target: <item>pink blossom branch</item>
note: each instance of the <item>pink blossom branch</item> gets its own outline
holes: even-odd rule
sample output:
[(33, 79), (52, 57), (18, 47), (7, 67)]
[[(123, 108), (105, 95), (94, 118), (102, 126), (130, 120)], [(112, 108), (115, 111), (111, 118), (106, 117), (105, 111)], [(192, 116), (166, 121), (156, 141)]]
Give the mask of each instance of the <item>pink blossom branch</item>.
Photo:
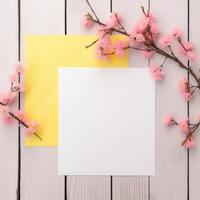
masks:
[[(180, 84), (179, 89), (185, 100), (189, 101), (198, 88), (200, 91), (200, 77), (193, 71), (193, 67), (186, 64), (175, 54), (171, 44), (172, 42), (172, 38), (176, 40), (178, 44), (183, 50), (183, 55), (187, 56), (188, 59), (192, 61), (196, 59), (196, 56), (192, 48), (193, 48), (191, 44), (186, 44), (182, 42), (181, 33), (179, 30), (174, 30), (173, 34), (160, 38), (157, 45), (156, 39), (158, 38), (158, 33), (156, 24), (154, 18), (149, 10), (145, 11), (144, 7), (141, 7), (144, 18), (145, 19), (141, 20), (139, 26), (135, 28), (130, 33), (126, 31), (122, 23), (118, 13), (112, 13), (109, 21), (105, 23), (100, 20), (88, 0), (86, 1), (91, 11), (94, 16), (94, 19), (91, 14), (86, 15), (84, 25), (88, 28), (95, 24), (101, 27), (100, 32), (105, 33), (90, 44), (86, 46), (86, 49), (96, 44), (97, 53), (100, 59), (108, 59), (110, 55), (123, 56), (126, 49), (133, 49), (139, 51), (149, 58), (154, 54), (164, 57), (163, 63), (160, 65), (151, 64), (150, 69), (152, 76), (155, 80), (162, 80), (164, 75), (162, 70), (167, 60), (171, 60), (180, 68), (186, 71), (195, 81), (194, 86), (185, 79), (181, 80), (179, 84)], [(169, 116), (167, 119), (167, 125), (177, 125), (181, 130), (187, 134), (186, 139), (182, 142), (182, 146), (187, 144), (187, 146), (191, 145), (191, 141), (192, 136), (199, 127), (200, 125), (200, 121), (195, 124), (191, 124), (188, 120), (182, 121), (178, 123)], [(110, 45), (110, 36), (114, 33), (118, 33), (118, 34), (126, 36), (125, 42), (118, 40), (114, 45)]]
[[(185, 65), (176, 57), (172, 51), (170, 44), (169, 46), (170, 52), (173, 54), (171, 55), (157, 46), (153, 41), (149, 40), (146, 36), (145, 33), (149, 31), (150, 30), (146, 30), (143, 34), (148, 41), (150, 42), (148, 43), (144, 43), (145, 46), (149, 48), (149, 49), (154, 51), (160, 55), (166, 57), (170, 59), (176, 63), (177, 63), (179, 67), (187, 71), (195, 80), (198, 86), (198, 89), (200, 89), (200, 82), (198, 78), (191, 68), (187, 67), (187, 65)], [(120, 33), (121, 34), (129, 37), (130, 36), (125, 29), (122, 31), (112, 27), (110, 30), (112, 34), (112, 32)], [(106, 24), (100, 21), (99, 18), (96, 20), (92, 18), (90, 20), (99, 25), (106, 26)], [(91, 5), (88, 0), (86, 0), (86, 1), (91, 9), (94, 15), (97, 16), (94, 10), (93, 10)], [(92, 45), (97, 44), (95, 43), (99, 41), (97, 40), (96, 40), (91, 44), (86, 47), (88, 48), (92, 46)], [(181, 42), (180, 37), (178, 40), (182, 47), (184, 48), (184, 46)], [(144, 7), (141, 7), (143, 12), (146, 15), (144, 16), (148, 16), (144, 10)], [(135, 50), (140, 50), (139, 48), (135, 48)], [(121, 23), (120, 24), (121, 26)]]
[[(24, 126), (24, 127), (29, 128), (29, 126), (17, 117), (14, 113), (10, 112), (9, 111), (10, 116), (17, 120), (18, 122)], [(36, 132), (32, 133), (42, 141), (42, 139)]]
[(18, 81), (19, 75), (20, 75), (24, 73), (24, 69), (21, 64), (22, 63), (18, 63), (14, 73), (11, 74), (9, 78), (10, 80), (10, 91), (6, 92), (5, 94), (1, 94), (0, 97), (0, 114), (2, 118), (2, 122), (6, 125), (10, 125), (13, 120), (10, 119), (14, 119), (15, 120), (21, 124), (27, 129), (27, 133), (30, 134), (34, 134), (38, 139), (42, 140), (40, 136), (36, 133), (36, 130), (38, 126), (38, 123), (34, 121), (30, 121), (27, 117), (25, 113), (21, 111), (11, 112), (10, 107), (10, 106), (13, 102), (17, 100), (17, 93), (20, 92), (25, 92), (25, 88), (23, 82), (18, 83), (20, 82)]
[[(9, 111), (10, 112), (8, 112), (10, 116), (16, 120), (26, 128), (28, 129), (29, 127), (27, 124), (20, 119), (13, 113)], [(33, 134), (39, 138), (41, 141), (42, 139), (38, 134), (34, 132)], [(5, 106), (7, 106), (7, 104), (5, 104), (2, 102), (0, 102), (0, 105)]]

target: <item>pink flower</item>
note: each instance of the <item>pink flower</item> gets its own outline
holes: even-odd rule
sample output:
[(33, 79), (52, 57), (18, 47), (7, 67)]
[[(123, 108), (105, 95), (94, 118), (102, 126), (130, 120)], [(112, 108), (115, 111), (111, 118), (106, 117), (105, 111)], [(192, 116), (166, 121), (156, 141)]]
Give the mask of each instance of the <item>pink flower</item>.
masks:
[(18, 110), (13, 113), (22, 121), (26, 123), (28, 123), (28, 118), (25, 112)]
[(144, 42), (145, 40), (145, 36), (144, 38), (143, 34), (133, 33), (134, 32), (130, 33), (128, 40), (128, 44), (133, 47), (134, 46), (138, 46)]
[(2, 117), (2, 121), (4, 125), (11, 125), (14, 121), (12, 117), (7, 115), (6, 115)]
[(108, 49), (112, 49), (112, 43), (110, 35), (107, 35), (102, 38), (100, 38), (98, 44), (102, 46), (103, 48)]
[(26, 91), (25, 85), (22, 81), (22, 83), (18, 83), (14, 85), (14, 88), (18, 91), (22, 92), (22, 93)]
[(34, 132), (35, 134), (39, 126), (38, 122), (34, 121), (31, 122), (29, 122), (28, 126), (30, 127), (26, 129), (28, 130), (26, 130), (27, 135), (29, 135), (30, 136), (34, 134)]
[(99, 40), (99, 41), (96, 46), (96, 50), (97, 58), (99, 59), (108, 60), (110, 53), (110, 52), (112, 49), (112, 44), (111, 39), (109, 35), (107, 35), (105, 36)]
[(6, 105), (9, 103), (10, 99), (8, 94), (2, 93), (0, 96), (0, 102)]
[(188, 90), (188, 82), (186, 78), (184, 78), (180, 80), (178, 86), (180, 92), (187, 92)]
[(18, 74), (19, 73), (15, 72), (9, 76), (9, 80), (12, 82), (14, 82), (18, 80)]
[(164, 123), (166, 126), (170, 126), (174, 124), (175, 122), (173, 118), (171, 117), (173, 116), (166, 116), (164, 119)]
[(121, 40), (116, 40), (114, 47), (115, 51), (115, 54), (118, 56), (124, 56), (126, 48), (125, 50), (126, 46), (127, 48), (126, 42), (120, 41)]
[(181, 93), (183, 98), (187, 101), (190, 101), (192, 97), (192, 94), (189, 92), (183, 92)]
[(177, 28), (173, 30), (171, 34), (173, 37), (178, 38), (182, 36), (182, 33), (180, 29), (178, 28)]
[(184, 145), (184, 147), (189, 148), (187, 149), (191, 148), (194, 148), (195, 146), (195, 142), (194, 138), (190, 137), (191, 138), (188, 138)]
[(182, 45), (184, 46), (181, 46), (180, 51), (181, 54), (185, 56), (187, 56), (187, 57), (190, 61), (195, 62), (197, 60), (197, 56), (195, 52), (194, 54), (194, 47), (192, 43), (191, 42), (187, 42)]
[(147, 16), (143, 17), (147, 19), (149, 24), (152, 25), (152, 23), (156, 22), (156, 18), (154, 14), (150, 12), (149, 12), (147, 17), (145, 17)]
[(20, 92), (22, 92), (22, 93), (26, 91), (26, 87), (24, 83), (20, 83)]
[(7, 95), (9, 95), (9, 100), (10, 98), (9, 104), (14, 102), (16, 100), (18, 93), (16, 92), (11, 92)]
[(161, 38), (160, 37), (159, 44), (162, 49), (163, 48), (164, 48), (171, 45), (172, 41), (172, 37), (170, 35), (166, 35), (168, 36), (165, 36)]
[(16, 66), (16, 72), (20, 74), (23, 74), (25, 71), (24, 67), (21, 62), (18, 62)]
[(111, 14), (111, 16), (109, 20), (106, 24), (109, 28), (117, 27), (120, 26), (121, 22), (122, 22), (122, 18), (118, 13), (114, 12)]
[(141, 43), (145, 41), (145, 36), (144, 38), (143, 34), (135, 34), (135, 36), (134, 37), (136, 42)]
[(29, 136), (33, 135), (36, 131), (37, 130), (31, 127), (30, 127), (26, 129), (26, 134)]
[(9, 115), (9, 107), (7, 106), (0, 105), (0, 114), (4, 116), (7, 115)]
[(101, 39), (106, 36), (108, 36), (111, 32), (111, 28), (107, 26), (101, 26), (101, 24), (98, 28), (97, 33), (98, 37)]
[(189, 89), (189, 84), (187, 80), (188, 79), (183, 78), (183, 79), (179, 81), (179, 83), (178, 87), (180, 92), (182, 96), (186, 101), (190, 101), (192, 97), (192, 94)]
[(194, 52), (190, 51), (188, 51), (187, 50), (186, 55), (190, 61), (194, 62), (197, 61), (197, 56)]
[(139, 34), (144, 32), (147, 27), (147, 26), (149, 23), (149, 18), (145, 18), (147, 17), (140, 19), (136, 24), (132, 32), (135, 33)]
[(183, 48), (181, 45), (180, 52), (182, 55), (186, 55), (186, 52), (191, 51), (193, 51), (194, 47), (192, 43), (191, 42), (187, 42), (183, 44)]
[(157, 34), (158, 33), (158, 29), (156, 24), (155, 22), (156, 20), (153, 14), (151, 13), (148, 14), (150, 15), (142, 17), (136, 24), (132, 32), (137, 34), (141, 34), (144, 33), (144, 32), (147, 28), (149, 26), (151, 27), (151, 31), (153, 34)]
[(93, 16), (87, 15), (83, 17), (82, 24), (85, 28), (91, 28), (94, 24), (93, 20), (92, 22), (92, 17)]
[(36, 121), (31, 121), (30, 123), (29, 121), (29, 126), (35, 129), (38, 129), (39, 127), (39, 123)]
[(99, 45), (97, 45), (96, 48), (96, 55), (98, 59), (103, 60), (108, 60), (109, 56), (109, 55), (105, 53), (105, 51), (103, 47)]
[(159, 66), (155, 64), (152, 64), (150, 67), (150, 72), (154, 80), (162, 80), (164, 77), (164, 73), (162, 72), (162, 68)]
[(9, 93), (1, 94), (0, 97), (0, 102), (1, 102), (6, 105), (9, 104), (10, 104), (16, 99), (17, 95), (17, 93), (15, 92), (7, 92)]
[(188, 133), (189, 132), (189, 128), (188, 119), (184, 119), (180, 121), (178, 125), (179, 125), (179, 127), (183, 133)]
[(142, 55), (146, 58), (148, 59), (152, 57), (154, 54), (154, 52), (152, 51), (141, 51)]
[(151, 33), (154, 35), (157, 35), (159, 31), (158, 32), (158, 27), (156, 23), (152, 23), (151, 26), (150, 31), (151, 29)]

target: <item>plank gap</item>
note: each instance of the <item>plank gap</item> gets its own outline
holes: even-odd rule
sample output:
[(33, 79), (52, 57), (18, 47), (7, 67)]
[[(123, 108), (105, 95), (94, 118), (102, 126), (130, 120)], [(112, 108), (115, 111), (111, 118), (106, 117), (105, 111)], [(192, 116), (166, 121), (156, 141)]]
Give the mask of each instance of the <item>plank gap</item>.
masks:
[[(17, 187), (17, 199), (20, 200), (21, 198), (21, 127), (19, 122), (18, 124), (18, 170)], [(18, 11), (17, 15), (18, 19), (18, 61), (21, 61), (21, 0), (18, 0)], [(20, 111), (21, 107), (21, 94), (19, 91), (18, 96), (18, 108)], [(19, 80), (21, 79), (20, 75), (19, 75), (18, 79), (19, 85), (21, 81)]]
[[(187, 198), (186, 196), (187, 200), (191, 199), (190, 198), (190, 193), (189, 193), (190, 191), (189, 189), (190, 185), (189, 187), (190, 183), (190, 170), (189, 172), (190, 166), (190, 151), (191, 150), (187, 149)], [(187, 0), (187, 40), (190, 41), (190, 0)], [(189, 120), (190, 117), (190, 104), (188, 100), (187, 105), (187, 116)], [(189, 72), (187, 72), (187, 77), (189, 83), (190, 81), (190, 77)], [(188, 59), (188, 68), (190, 65), (190, 63)]]

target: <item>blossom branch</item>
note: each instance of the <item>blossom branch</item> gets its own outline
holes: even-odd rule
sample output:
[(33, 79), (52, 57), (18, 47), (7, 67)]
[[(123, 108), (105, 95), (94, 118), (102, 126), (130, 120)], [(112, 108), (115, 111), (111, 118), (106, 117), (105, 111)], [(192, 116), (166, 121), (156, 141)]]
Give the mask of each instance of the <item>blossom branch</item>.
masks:
[[(198, 78), (195, 74), (192, 69), (183, 64), (174, 54), (170, 45), (168, 46), (172, 55), (171, 55), (157, 46), (153, 41), (154, 40), (149, 40), (149, 38), (144, 34), (147, 32), (149, 32), (149, 28), (148, 27), (148, 31), (142, 33), (148, 41), (148, 43), (145, 43), (143, 44), (151, 50), (154, 51), (162, 56), (167, 57), (178, 64), (178, 66), (185, 70), (194, 78), (198, 85), (199, 90), (200, 88), (200, 83)], [(113, 31), (114, 32), (119, 33), (128, 37), (130, 36), (124, 28), (123, 27), (123, 31), (117, 29), (113, 27), (111, 27), (110, 29), (111, 35)], [(96, 20), (92, 18), (89, 20), (99, 25), (107, 27), (106, 26), (106, 24), (100, 21), (99, 18)], [(88, 48), (95, 44), (100, 40), (98, 39), (96, 40), (90, 44), (91, 45), (85, 46)], [(114, 13), (115, 16), (118, 23), (122, 28), (121, 22), (120, 22), (118, 17), (116, 13)], [(179, 44), (185, 49), (185, 48), (181, 41), (180, 36), (178, 39)], [(146, 16), (148, 16), (144, 11), (144, 7), (141, 7)], [(93, 9), (93, 13), (96, 17), (96, 14)], [(135, 48), (135, 50), (140, 50), (139, 48)], [(86, 0), (88, 3), (89, 3), (88, 0)], [(152, 36), (152, 33), (150, 32), (151, 33), (150, 35)], [(91, 4), (88, 5), (90, 5), (91, 8)], [(108, 55), (107, 52), (106, 55)]]
[[(26, 128), (29, 129), (29, 126), (24, 122), (17, 117), (14, 113), (10, 112), (9, 111), (10, 116), (14, 118), (21, 124)], [(43, 139), (36, 133), (36, 132), (32, 133), (41, 140)]]
[[(98, 17), (88, 0), (86, 1), (94, 17), (90, 14), (85, 15), (84, 19), (83, 24), (86, 28), (89, 28), (96, 24), (98, 28), (97, 31), (98, 38), (89, 45), (85, 46), (88, 48), (94, 45), (96, 46), (96, 53), (98, 58), (101, 59), (109, 60), (109, 57), (113, 55), (120, 56), (124, 56), (127, 49), (131, 49), (135, 50), (140, 51), (145, 58), (149, 59), (156, 54), (162, 56), (164, 59), (161, 65), (152, 63), (149, 68), (152, 76), (155, 80), (162, 80), (164, 76), (163, 66), (165, 65), (167, 60), (171, 60), (180, 68), (186, 71), (195, 81), (194, 85), (188, 82), (187, 78), (183, 78), (179, 83), (179, 90), (181, 94), (186, 101), (190, 101), (196, 91), (200, 91), (200, 79), (199, 75), (195, 73), (192, 66), (187, 66), (187, 61), (194, 62), (196, 61), (197, 57), (194, 51), (193, 45), (189, 42), (183, 42), (182, 32), (178, 29), (176, 29), (169, 34), (162, 36), (159, 32), (156, 20), (154, 16), (149, 10), (145, 11), (144, 7), (141, 7), (143, 15), (141, 19), (137, 22), (135, 26), (130, 32), (126, 31), (122, 23), (122, 19), (119, 13), (113, 12), (107, 22), (102, 22)], [(186, 138), (181, 144), (189, 148), (193, 146), (193, 135), (200, 125), (200, 120), (195, 124), (191, 124), (188, 119), (177, 122), (171, 117), (169, 115), (165, 120), (165, 124), (169, 126), (175, 125), (179, 127), (182, 132), (186, 133)], [(114, 43), (111, 39), (112, 34), (115, 33), (125, 36), (124, 40), (117, 39)], [(182, 57), (179, 57), (176, 52), (172, 47), (173, 42), (177, 42), (176, 48), (180, 48), (179, 51)], [(183, 57), (185, 57), (186, 61), (182, 61)]]
[(38, 139), (42, 140), (40, 136), (36, 133), (36, 129), (37, 130), (39, 125), (38, 124), (36, 121), (32, 121), (27, 117), (26, 113), (23, 112), (19, 110), (13, 112), (12, 110), (11, 112), (11, 105), (17, 100), (17, 96), (18, 92), (24, 93), (25, 91), (25, 87), (22, 81), (20, 84), (18, 81), (19, 74), (20, 75), (24, 74), (24, 69), (20, 62), (18, 64), (15, 70), (10, 76), (9, 78), (10, 82), (10, 91), (0, 95), (0, 115), (2, 119), (2, 121), (5, 125), (9, 125), (14, 122), (12, 121), (14, 120), (18, 122), (23, 125), (26, 129), (26, 133), (29, 135), (35, 135)]

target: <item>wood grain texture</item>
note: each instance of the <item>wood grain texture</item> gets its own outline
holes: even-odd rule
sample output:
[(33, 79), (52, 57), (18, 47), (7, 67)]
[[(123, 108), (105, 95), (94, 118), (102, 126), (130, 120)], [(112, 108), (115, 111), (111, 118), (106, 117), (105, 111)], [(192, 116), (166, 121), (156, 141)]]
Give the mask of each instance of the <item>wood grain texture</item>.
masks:
[[(68, 199), (71, 200), (110, 200), (110, 190), (111, 192), (110, 183), (110, 177), (108, 176), (68, 176), (67, 179), (67, 191)], [(67, 3), (67, 34), (95, 34), (94, 30), (88, 31), (84, 30), (84, 29), (81, 25), (81, 21), (83, 17), (87, 12), (88, 11), (90, 11), (85, 1), (81, 0), (68, 0)], [(97, 0), (93, 1), (90, 1), (93, 7), (101, 19), (105, 19), (109, 16), (110, 10), (110, 0)]]
[[(9, 73), (11, 72), (17, 61), (18, 52), (18, 48), (17, 27), (18, 27), (17, 20), (17, 1), (13, 0), (9, 0), (5, 1), (0, 1), (0, 23), (1, 27), (0, 34), (0, 70), (1, 68), (0, 75), (0, 93), (8, 91), (10, 87), (8, 80)], [(17, 169), (18, 153), (17, 155), (18, 147), (18, 129), (16, 124), (11, 126), (7, 126), (0, 124), (0, 156), (1, 160), (0, 167), (0, 199), (5, 200), (3, 199), (10, 200), (16, 199), (17, 181)], [(17, 105), (16, 104), (12, 106), (14, 109)]]
[[(195, 135), (196, 144), (196, 148), (195, 149), (191, 149), (189, 155), (189, 192), (190, 200), (199, 200), (200, 196), (200, 189), (199, 191), (198, 186), (200, 183), (200, 176), (199, 172), (200, 166), (200, 137), (199, 130), (196, 131), (197, 135)], [(191, 66), (195, 66), (193, 68), (200, 78), (199, 68), (200, 68), (199, 60), (200, 56), (200, 28), (198, 24), (200, 17), (200, 11), (199, 13), (200, 7), (200, 2), (198, 1), (194, 1), (190, 0), (190, 27), (189, 32), (190, 40), (195, 46), (195, 50), (197, 51), (198, 55), (198, 62), (196, 63), (190, 63)], [(198, 117), (199, 117), (200, 111), (200, 91), (197, 91), (190, 103), (190, 110), (189, 108), (190, 114), (190, 119), (195, 122), (196, 122)], [(193, 82), (192, 78), (191, 80), (190, 78), (190, 82)]]
[[(148, 177), (136, 177), (132, 176), (128, 177), (122, 177), (114, 176), (113, 179), (113, 200), (129, 200), (136, 199), (143, 200), (148, 199)], [(126, 28), (126, 29), (129, 33), (134, 27), (134, 25), (141, 16), (141, 13), (140, 6), (145, 6), (143, 7), (148, 8), (148, 0), (123, 0), (125, 1), (118, 0), (112, 0), (112, 5), (113, 11), (115, 11), (121, 14), (124, 20), (124, 24)], [(139, 52), (129, 50), (129, 67), (148, 67), (148, 61), (141, 56)]]
[(110, 200), (110, 181), (109, 176), (68, 176), (68, 182), (67, 187), (68, 195), (68, 199), (71, 200)]
[(122, 177), (120, 176), (118, 176), (113, 177), (113, 200), (147, 200), (148, 198), (148, 177), (141, 177), (133, 176), (131, 177), (127, 176)]
[[(178, 69), (176, 65), (170, 61), (167, 61), (165, 70), (165, 79), (161, 82), (157, 82), (156, 87), (156, 158), (156, 176), (151, 178), (150, 185), (150, 200), (175, 200), (179, 199), (183, 200), (187, 200), (187, 157), (186, 150), (180, 146), (181, 142), (185, 137), (178, 128), (166, 129), (163, 124), (163, 119), (166, 115), (170, 114), (178, 119), (187, 117), (187, 105), (180, 95), (177, 88), (177, 83), (186, 73), (179, 69)], [(187, 0), (178, 0), (174, 1), (172, 0), (166, 1), (150, 0), (151, 11), (157, 15), (159, 26), (163, 33), (167, 34), (172, 30), (178, 26), (187, 34)], [(156, 59), (152, 59), (151, 62), (161, 64), (164, 58), (158, 58)]]
[[(22, 162), (21, 170), (22, 174), (21, 179), (21, 199), (24, 200), (30, 199), (28, 200), (64, 200), (64, 177), (58, 176), (57, 157), (57, 148), (50, 148), (42, 147), (28, 148), (24, 147), (24, 142), (22, 141), (22, 155), (21, 164)], [(30, 34), (64, 34), (64, 0), (58, 0), (57, 1), (51, 0), (42, 0), (44, 1), (36, 0), (21, 0), (22, 26), (21, 32), (22, 36), (22, 58), (24, 58), (24, 39), (25, 35)]]

